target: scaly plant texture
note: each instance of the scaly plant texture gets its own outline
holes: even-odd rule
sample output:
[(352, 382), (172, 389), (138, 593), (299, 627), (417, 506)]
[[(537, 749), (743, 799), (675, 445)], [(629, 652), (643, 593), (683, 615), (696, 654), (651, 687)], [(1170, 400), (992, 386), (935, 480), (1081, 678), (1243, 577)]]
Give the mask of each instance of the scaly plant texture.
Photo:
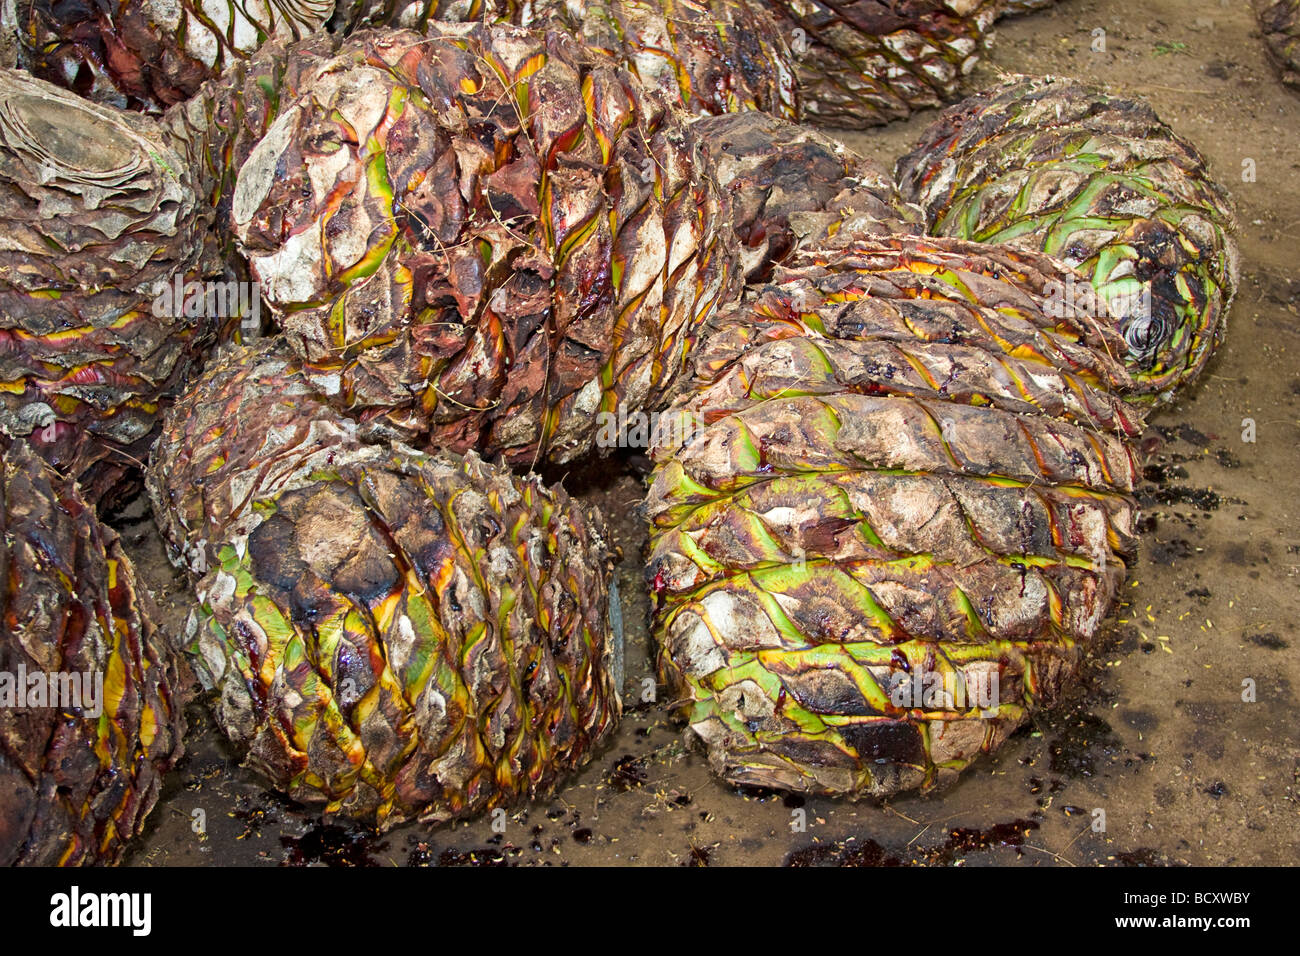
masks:
[(811, 121), (827, 126), (862, 129), (905, 118), (919, 109), (941, 105), (957, 96), (964, 77), (972, 70), (989, 45), (1001, 0), (774, 0), (767, 5), (790, 40), (795, 59), (800, 95), (805, 113)]
[(676, 403), (659, 429), (647, 507), (651, 530), (650, 575), (660, 669), (715, 771), (731, 783), (824, 794), (880, 796), (949, 782), (978, 755), (995, 749), (1034, 710), (1058, 699), (1112, 603), (1134, 544), (1136, 463), (1126, 443), (1141, 427), (1122, 397), (1130, 378), (1111, 353), (1121, 344), (1113, 330), (1078, 312), (1047, 313), (1045, 290), (1066, 273), (1049, 257), (995, 246), (905, 236), (840, 241), (798, 251), (766, 287), (722, 315), (697, 355), (694, 391)]
[(114, 532), (102, 525), (74, 482), (59, 475), (22, 441), (4, 440), (0, 471), (0, 713), (0, 865), (77, 865), (115, 862), (141, 829), (159, 794), (162, 776), (181, 755), (183, 722), (173, 659), (146, 614), (147, 594), (137, 588), (133, 569)]
[(185, 314), (184, 304), (158, 295), (197, 275), (202, 244), (202, 219), (189, 170), (151, 119), (97, 105), (19, 71), (0, 71), (0, 215), (7, 225), (0, 250), (0, 430), (25, 437), (62, 472), (79, 478), (90, 499), (101, 503), (139, 469), (155, 436), (163, 405), (179, 390), (212, 331), (207, 317)]
[(1283, 83), (1300, 91), (1300, 0), (1255, 0), (1257, 16), (1268, 54), (1277, 67)]
[(251, 54), (267, 40), (290, 41), (323, 30), (334, 11), (334, 0), (95, 0), (91, 2), (59, 2), (55, 0), (17, 0), (16, 10), (26, 63), (37, 76), (104, 104), (156, 112), (192, 96), (204, 82)]
[(758, 109), (793, 120), (799, 119), (794, 63), (787, 40), (764, 4), (745, 0), (440, 0), (434, 2), (395, 0), (342, 0), (334, 22), (341, 28), (395, 26), (423, 30), (434, 22), (491, 20), (529, 28), (569, 30), (587, 48), (602, 51), (618, 60), (641, 81), (692, 113), (715, 114)]
[(193, 96), (167, 110), (159, 120), (173, 149), (183, 156), (193, 174), (202, 203), (203, 229), (207, 245), (204, 259), (208, 271), (214, 274), (226, 272), (242, 280), (247, 278), (247, 264), (236, 245), (230, 214), (236, 174), (278, 115), (282, 105), (292, 102), (302, 91), (304, 78), (314, 77), (314, 71), (337, 51), (339, 40), (333, 34), (321, 33), (293, 43), (270, 42), (249, 57), (235, 62), (218, 78), (205, 82)]
[(203, 684), (216, 689), (215, 719), (255, 771), (294, 799), (383, 828), (407, 820), (445, 821), (550, 792), (560, 775), (585, 763), (618, 719), (621, 647), (611, 630), (609, 608), (610, 559), (600, 515), (586, 513), (561, 490), (484, 463), (476, 456), (425, 455), (400, 445), (365, 444), (339, 412), (313, 399), (298, 365), (281, 341), (226, 352), (173, 411), (155, 453), (149, 484), (160, 526), (173, 541), (175, 555), (196, 574), (197, 607), (187, 625), (184, 645)]
[(1227, 313), (1237, 281), (1235, 222), (1228, 195), (1212, 178), (1200, 153), (1163, 123), (1148, 105), (1064, 78), (1017, 76), (949, 108), (922, 135), (915, 149), (900, 160), (896, 172), (904, 195), (924, 208), (932, 234), (1008, 244), (1054, 254), (1082, 273), (1108, 305), (1123, 335), (1127, 362), (1144, 396), (1168, 396), (1200, 374), (1225, 334)]
[(314, 387), (369, 425), (424, 446), (459, 452), (476, 449), (519, 466), (571, 460), (593, 449), (601, 411), (654, 409), (683, 366), (687, 341), (737, 285), (736, 246), (717, 187), (683, 118), (602, 53), (586, 51), (569, 36), (501, 26), (451, 25), (427, 35), (398, 31), (354, 35), (339, 53), (303, 78), (303, 91), (277, 118), (240, 169), (232, 201), (233, 226), (255, 277)]
[(240, 533), (240, 521), (248, 517), (250, 503), (284, 488), (300, 485), (349, 457), (377, 455), (355, 421), (328, 405), (307, 383), (296, 358), (281, 338), (263, 340), (253, 347), (223, 346), (193, 390), (182, 401), (183, 409), (167, 417), (145, 480), (158, 527), (168, 545), (171, 562), (200, 577), (217, 564), (219, 548)]
[(730, 220), (740, 242), (741, 268), (748, 283), (766, 281), (774, 268), (801, 242), (815, 243), (841, 234), (855, 236), (924, 232), (924, 218), (918, 207), (904, 201), (890, 175), (836, 141), (807, 126), (792, 124), (762, 113), (752, 112), (700, 118), (693, 125), (730, 207)]

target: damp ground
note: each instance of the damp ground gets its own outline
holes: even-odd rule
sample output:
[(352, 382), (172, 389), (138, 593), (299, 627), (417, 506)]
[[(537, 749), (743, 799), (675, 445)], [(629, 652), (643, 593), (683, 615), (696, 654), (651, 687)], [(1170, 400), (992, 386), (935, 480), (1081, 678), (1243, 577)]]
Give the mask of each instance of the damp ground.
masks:
[[(736, 790), (717, 781), (660, 703), (641, 700), (643, 680), (651, 675), (646, 594), (641, 572), (645, 533), (635, 509), (644, 489), (635, 459), (616, 461), (571, 487), (606, 514), (623, 557), (618, 572), (628, 636), (627, 713), (613, 742), (550, 800), (515, 809), (496, 833), (488, 817), (449, 827), (405, 826), (380, 835), (329, 822), (268, 792), (225, 746), (200, 704), (191, 707), (187, 758), (173, 775), (130, 862), (136, 865), (860, 865), (1234, 865), (1294, 863), (1300, 838), (1300, 495), (1300, 96), (1282, 89), (1265, 59), (1247, 4), (1237, 0), (1063, 0), (1055, 10), (1001, 24), (993, 53), (972, 79), (980, 87), (1006, 71), (1071, 75), (1146, 96), (1169, 123), (1198, 146), (1236, 198), (1241, 221), (1242, 278), (1226, 343), (1195, 390), (1154, 416), (1146, 440), (1142, 552), (1078, 686), (1061, 707), (1042, 714), (944, 793), (857, 803)], [(188, 600), (184, 584), (168, 567), (151, 521), (140, 506), (117, 522), (164, 608), (164, 627), (177, 628)], [(842, 137), (885, 166), (906, 150), (934, 113), (880, 130)], [(1105, 30), (1105, 52), (1093, 51), (1095, 29)], [(1254, 421), (1254, 442), (1243, 441), (1246, 418)]]

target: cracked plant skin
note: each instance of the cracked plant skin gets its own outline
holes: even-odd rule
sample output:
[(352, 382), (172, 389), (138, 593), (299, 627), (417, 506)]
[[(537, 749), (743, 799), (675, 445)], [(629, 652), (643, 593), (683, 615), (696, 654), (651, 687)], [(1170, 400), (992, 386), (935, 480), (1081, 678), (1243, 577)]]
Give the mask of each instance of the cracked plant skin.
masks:
[(1238, 279), (1236, 225), (1229, 195), (1212, 178), (1200, 153), (1163, 123), (1148, 105), (1064, 78), (1015, 76), (948, 109), (921, 136), (915, 149), (900, 160), (895, 171), (905, 197), (922, 206), (933, 234), (1009, 244), (1054, 254), (1083, 273), (1111, 307), (1125, 340), (1126, 361), (1144, 398), (1170, 398), (1202, 372), (1225, 335), (1227, 315)]
[(181, 388), (215, 331), (211, 319), (156, 305), (159, 286), (200, 277), (202, 244), (200, 205), (188, 167), (151, 119), (94, 104), (20, 71), (0, 71), (0, 215), (6, 223), (6, 239), (0, 246), (0, 431), (23, 436), (58, 469), (78, 479), (89, 497), (102, 505), (128, 490), (153, 440), (165, 405)]
[(334, 11), (334, 0), (97, 0), (93, 3), (69, 3), (50, 0), (16, 0), (16, 18), (24, 48), (22, 55), (33, 74), (101, 103), (124, 109), (158, 112), (193, 95), (205, 81), (220, 75), (225, 69), (252, 55), (266, 41), (293, 41), (323, 30)]
[(438, 21), (471, 22), (485, 19), (530, 28), (568, 30), (587, 48), (601, 51), (617, 59), (644, 84), (691, 113), (708, 114), (761, 110), (795, 121), (800, 118), (794, 63), (787, 40), (766, 4), (740, 0), (467, 0), (441, 0), (431, 3), (390, 0), (356, 0), (337, 4), (335, 23), (340, 30), (391, 25), (423, 31)]
[(548, 794), (563, 775), (588, 761), (617, 722), (621, 707), (609, 610), (610, 552), (599, 513), (586, 513), (561, 490), (484, 462), (476, 456), (427, 455), (396, 443), (362, 441), (340, 411), (312, 400), (298, 365), (282, 341), (225, 352), (172, 414), (156, 452), (150, 480), (155, 510), (180, 562), (193, 572), (198, 605), (187, 622), (184, 648), (204, 685), (215, 689), (214, 716), (250, 767), (291, 798), (383, 829), (411, 819), (442, 822)]
[(840, 235), (863, 236), (881, 234), (924, 232), (924, 218), (918, 207), (904, 201), (890, 175), (850, 149), (811, 128), (755, 112), (699, 118), (692, 124), (730, 207), (730, 221), (740, 243), (741, 266), (746, 283), (766, 281), (775, 267), (800, 243), (814, 243)]
[(284, 108), (239, 172), (232, 205), (235, 231), (273, 312), (314, 386), (347, 411), (412, 443), (458, 452), (474, 449), (517, 466), (569, 461), (593, 450), (599, 412), (655, 409), (677, 376), (694, 332), (737, 287), (736, 244), (717, 188), (682, 117), (604, 55), (584, 50), (570, 36), (501, 26), (444, 25), (431, 36), (399, 31), (354, 35), (335, 58), (317, 69), (296, 101)]
[(1300, 0), (1255, 0), (1257, 18), (1268, 55), (1278, 70), (1281, 81), (1296, 90), (1300, 90)]
[(98, 521), (95, 511), (72, 480), (60, 476), (23, 441), (4, 440), (0, 465), (0, 671), (54, 674), (102, 675), (101, 715), (91, 717), (92, 702), (82, 698), (82, 705), (0, 706), (0, 865), (86, 865), (116, 862), (134, 837), (139, 835), (160, 791), (163, 775), (182, 755), (183, 718), (174, 661), (148, 616), (152, 608), (115, 533)]
[(796, 63), (801, 100), (807, 119), (820, 125), (861, 130), (905, 118), (920, 109), (938, 106), (955, 98), (963, 81), (992, 41), (994, 25), (1002, 0), (776, 0), (767, 5), (790, 40)]
[[(1122, 582), (1134, 542), (1136, 461), (1128, 445), (1142, 425), (1123, 397), (1132, 382), (1114, 353), (1120, 343), (1113, 330), (1077, 312), (1046, 313), (1044, 289), (1066, 271), (1045, 255), (952, 240), (900, 236), (836, 241), (800, 251), (751, 297), (720, 316), (695, 357), (695, 386), (669, 412), (652, 451), (656, 466), (647, 500), (659, 668), (715, 772), (731, 783), (832, 795), (875, 796), (947, 784), (978, 756), (996, 749), (1033, 709), (1052, 705), (1071, 678)], [(946, 681), (952, 697), (902, 693), (908, 681)]]

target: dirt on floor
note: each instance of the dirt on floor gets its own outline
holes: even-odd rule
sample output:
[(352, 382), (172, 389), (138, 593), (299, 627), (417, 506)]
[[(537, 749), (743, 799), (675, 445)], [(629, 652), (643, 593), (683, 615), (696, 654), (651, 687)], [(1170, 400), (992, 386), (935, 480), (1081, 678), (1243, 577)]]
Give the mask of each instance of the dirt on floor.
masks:
[[(644, 488), (635, 460), (616, 461), (568, 486), (609, 515), (623, 557), (618, 573), (628, 632), (627, 713), (612, 745), (550, 801), (517, 808), (498, 834), (487, 818), (442, 828), (411, 825), (378, 835), (317, 817), (266, 791), (227, 748), (201, 704), (191, 707), (189, 747), (130, 862), (139, 865), (195, 864), (484, 865), (494, 864), (801, 865), (1019, 864), (1024, 865), (1293, 864), (1300, 841), (1300, 627), (1300, 101), (1277, 83), (1245, 0), (1063, 0), (1052, 10), (1000, 24), (993, 53), (971, 78), (977, 88), (1008, 72), (1068, 74), (1148, 98), (1167, 122), (1203, 150), (1239, 205), (1242, 274), (1226, 344), (1196, 387), (1154, 417), (1144, 445), (1150, 456), (1142, 489), (1144, 544), (1118, 607), (1075, 692), (1063, 706), (1036, 719), (944, 793), (857, 803), (741, 791), (718, 782), (659, 703), (640, 700), (642, 681), (652, 673), (642, 561), (646, 535), (636, 509)], [(177, 628), (190, 600), (184, 581), (169, 568), (146, 508), (139, 502), (117, 521), (148, 583), (166, 607), (164, 626)], [(887, 167), (907, 149), (934, 112), (905, 123), (841, 138)]]

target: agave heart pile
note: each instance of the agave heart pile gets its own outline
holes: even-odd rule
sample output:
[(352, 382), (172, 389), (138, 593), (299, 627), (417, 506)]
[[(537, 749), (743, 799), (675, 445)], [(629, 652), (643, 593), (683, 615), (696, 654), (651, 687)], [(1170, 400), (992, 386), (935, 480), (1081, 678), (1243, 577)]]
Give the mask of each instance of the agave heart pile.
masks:
[[(0, 76), (0, 443), (0, 666), (103, 674), (106, 711), (0, 708), (0, 862), (112, 862), (140, 827), (180, 746), (178, 650), (207, 691), (217, 725), (270, 786), (304, 804), (374, 826), (453, 820), (549, 793), (607, 742), (622, 710), (622, 639), (611, 542), (601, 516), (533, 473), (637, 444), (609, 423), (652, 416), (648, 573), (658, 671), (717, 774), (732, 783), (855, 797), (942, 786), (1064, 692), (1112, 607), (1136, 546), (1136, 439), (1149, 400), (1192, 381), (1222, 338), (1237, 271), (1231, 206), (1200, 155), (1143, 104), (1065, 79), (1013, 77), (946, 110), (892, 175), (797, 119), (869, 127), (952, 99), (988, 43), (996, 16), (1047, 5), (1041, 0), (536, 0), (271, 0), (12, 4), (16, 68)], [(142, 473), (159, 530), (194, 592), (183, 633), (161, 637), (120, 545), (86, 502), (115, 505)], [(186, 304), (189, 282), (250, 282), (271, 337)]]

